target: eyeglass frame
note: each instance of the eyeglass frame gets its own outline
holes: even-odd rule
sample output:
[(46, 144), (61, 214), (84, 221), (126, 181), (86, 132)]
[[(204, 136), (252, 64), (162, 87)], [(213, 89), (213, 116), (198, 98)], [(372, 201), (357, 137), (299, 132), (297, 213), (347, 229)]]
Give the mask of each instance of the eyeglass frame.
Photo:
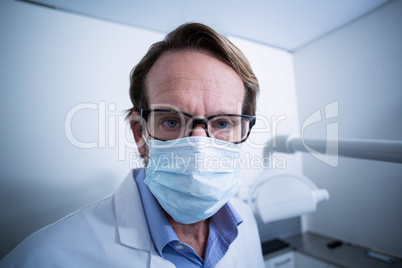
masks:
[[(185, 137), (191, 136), (194, 130), (195, 126), (200, 124), (204, 125), (206, 134), (207, 134), (207, 137), (210, 137), (208, 130), (208, 121), (214, 118), (214, 117), (223, 116), (232, 116), (246, 118), (249, 120), (249, 128), (246, 136), (241, 141), (233, 142), (231, 143), (237, 144), (242, 143), (247, 140), (250, 134), (252, 127), (255, 125), (256, 121), (256, 116), (249, 115), (231, 114), (222, 114), (212, 115), (205, 118), (198, 118), (188, 113), (187, 113), (180, 111), (169, 109), (141, 109), (141, 117), (146, 123), (148, 120), (148, 116), (153, 112), (170, 112), (184, 115), (189, 117), (193, 120), (191, 128), (188, 136)], [(144, 127), (147, 129), (147, 133), (153, 138), (157, 140), (165, 141), (169, 141), (167, 140), (161, 139), (153, 136), (149, 131), (148, 127)]]

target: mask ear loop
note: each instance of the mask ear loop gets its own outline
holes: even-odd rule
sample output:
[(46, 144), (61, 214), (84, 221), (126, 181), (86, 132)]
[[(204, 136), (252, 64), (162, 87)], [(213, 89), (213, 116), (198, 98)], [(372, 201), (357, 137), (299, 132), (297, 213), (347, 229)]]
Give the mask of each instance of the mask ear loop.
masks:
[[(134, 117), (136, 117), (135, 113), (132, 113), (130, 116), (130, 125), (134, 132), (134, 130), (133, 128), (136, 123), (140, 124), (140, 129), (141, 135), (145, 143), (141, 146), (145, 146), (145, 144), (149, 146), (148, 140), (146, 139), (143, 131), (144, 127), (143, 128), (144, 120), (145, 119), (141, 118), (139, 120)], [(146, 151), (144, 154), (140, 154), (141, 158), (145, 161), (145, 167), (149, 158), (148, 159), (147, 150), (144, 151)]]
[(147, 139), (144, 134), (144, 128), (143, 126), (144, 120), (142, 117), (140, 122), (141, 130), (142, 138), (143, 138), (145, 143), (149, 146), (148, 140)]
[[(149, 144), (148, 140), (145, 136), (144, 134), (144, 127), (143, 122), (144, 124), (144, 120), (142, 117), (139, 123), (140, 123), (140, 129), (143, 140), (144, 140), (145, 144), (147, 144), (147, 145), (149, 149)], [(144, 160), (145, 166), (145, 168), (148, 164), (149, 159), (148, 152), (145, 153), (147, 154), (142, 155), (142, 156)], [(145, 130), (145, 131), (149, 131), (147, 130)], [(145, 150), (147, 151), (149, 150)], [(145, 127), (146, 129), (146, 126)]]
[(142, 137), (143, 137), (145, 143), (149, 146), (148, 140), (146, 138), (144, 134), (145, 133), (142, 133)]

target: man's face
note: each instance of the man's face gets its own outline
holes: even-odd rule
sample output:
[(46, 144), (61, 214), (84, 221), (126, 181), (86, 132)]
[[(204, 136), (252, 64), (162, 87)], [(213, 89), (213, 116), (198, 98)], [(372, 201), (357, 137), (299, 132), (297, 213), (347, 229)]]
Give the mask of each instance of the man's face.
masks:
[[(148, 99), (151, 109), (173, 109), (188, 113), (201, 118), (219, 114), (241, 114), (241, 110), (245, 91), (243, 82), (236, 72), (230, 67), (213, 56), (205, 52), (199, 51), (180, 51), (176, 52), (168, 52), (164, 54), (159, 58), (151, 69), (146, 79)], [(195, 136), (207, 136), (203, 125), (197, 125), (192, 135)], [(138, 145), (140, 139), (138, 131), (133, 131)], [(145, 150), (139, 146), (139, 150)]]

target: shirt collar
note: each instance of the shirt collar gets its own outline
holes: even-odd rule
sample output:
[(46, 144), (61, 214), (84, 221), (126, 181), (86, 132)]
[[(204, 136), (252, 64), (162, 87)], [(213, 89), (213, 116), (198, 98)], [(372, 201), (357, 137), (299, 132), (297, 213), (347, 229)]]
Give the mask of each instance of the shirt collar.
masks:
[(237, 226), (241, 224), (243, 221), (241, 217), (237, 212), (229, 201), (215, 214), (211, 217), (210, 222), (210, 235), (211, 233), (211, 228), (213, 228), (215, 232), (220, 235), (221, 242), (225, 243), (229, 245), (234, 241), (238, 234)]

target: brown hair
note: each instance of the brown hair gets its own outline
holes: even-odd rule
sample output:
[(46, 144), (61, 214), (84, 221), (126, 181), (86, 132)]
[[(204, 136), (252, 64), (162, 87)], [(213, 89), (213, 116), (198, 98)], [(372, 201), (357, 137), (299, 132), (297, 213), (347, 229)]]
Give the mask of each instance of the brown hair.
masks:
[(130, 74), (130, 98), (134, 107), (128, 110), (127, 118), (135, 111), (139, 112), (142, 109), (148, 108), (146, 89), (146, 79), (150, 70), (159, 57), (165, 52), (175, 50), (204, 50), (212, 54), (235, 70), (244, 82), (245, 90), (245, 95), (242, 110), (242, 114), (255, 115), (256, 109), (256, 98), (259, 92), (259, 86), (258, 81), (248, 61), (242, 52), (226, 38), (216, 32), (208, 26), (198, 23), (187, 23), (180, 26), (165, 37), (163, 41), (157, 42), (150, 47), (147, 53), (141, 60), (132, 70)]

